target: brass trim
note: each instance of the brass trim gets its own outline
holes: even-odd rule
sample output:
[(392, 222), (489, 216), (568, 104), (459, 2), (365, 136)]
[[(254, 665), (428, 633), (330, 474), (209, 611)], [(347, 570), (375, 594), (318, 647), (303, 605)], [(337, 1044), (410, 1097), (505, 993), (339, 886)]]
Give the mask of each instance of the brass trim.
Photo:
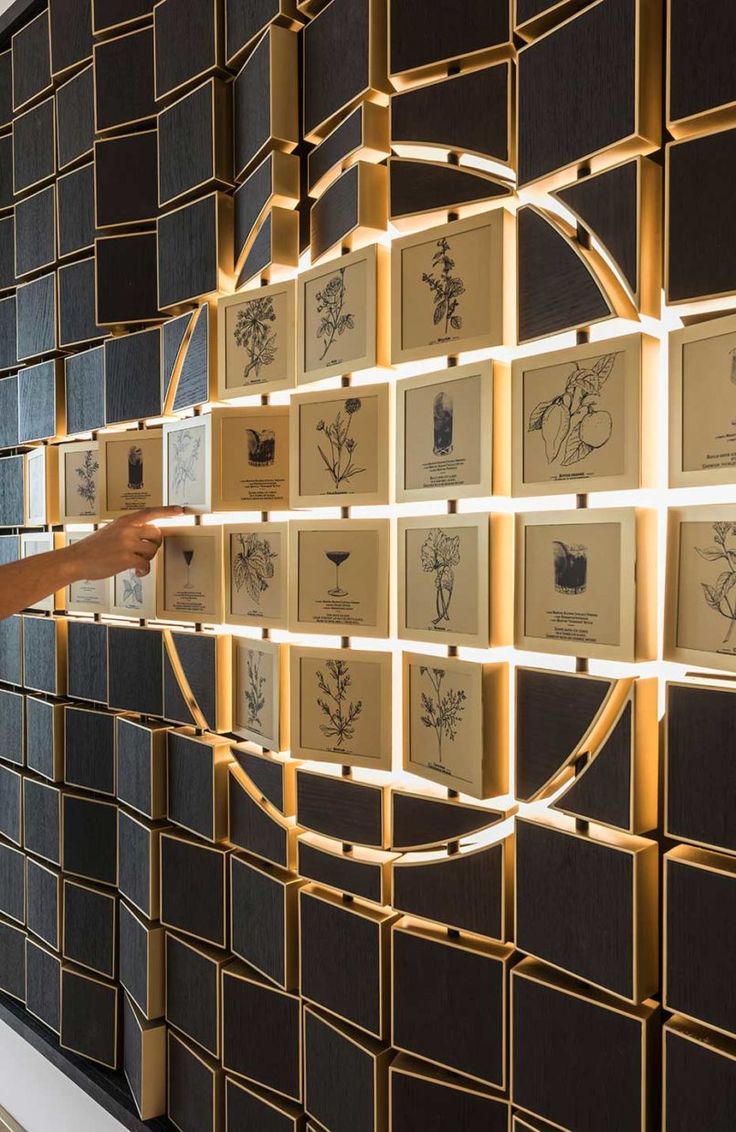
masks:
[(233, 911), (231, 895), (231, 949), (234, 955), (256, 971), (272, 984), (286, 991), (298, 993), (300, 984), (300, 966), (298, 920), (298, 907), (299, 891), (309, 881), (276, 865), (257, 859), (251, 859), (243, 851), (230, 855), (230, 874), (231, 894), (234, 888), (233, 875), (235, 865), (255, 871), (280, 889), (283, 915), (283, 952), (284, 958), (283, 981), (278, 980), (258, 966), (252, 956), (246, 957), (236, 950), (232, 927)]
[[(61, 955), (63, 959), (86, 971), (91, 971), (113, 981), (117, 974), (116, 954), (117, 926), (117, 893), (112, 894), (95, 886), (81, 883), (75, 879), (64, 877), (63, 882), (64, 895), (63, 904), (62, 933)], [(109, 970), (104, 971), (67, 954), (66, 945), (66, 938), (67, 916), (68, 907), (66, 894), (68, 888), (74, 887), (90, 892), (109, 901), (112, 906), (112, 929), (110, 937), (110, 959)]]
[[(213, 946), (225, 948), (227, 944), (228, 930), (228, 872), (227, 859), (232, 849), (227, 845), (214, 845), (194, 839), (190, 836), (181, 835), (167, 831), (162, 831), (160, 840), (179, 841), (202, 852), (216, 853), (222, 860), (223, 883), (222, 892), (223, 904), (222, 943), (215, 942), (185, 929), (180, 925), (170, 923), (163, 918), (163, 863), (164, 855), (162, 850), (160, 858), (160, 887), (162, 895), (162, 903), (161, 914), (159, 922), (161, 926)], [(227, 771), (232, 774), (232, 764)]]

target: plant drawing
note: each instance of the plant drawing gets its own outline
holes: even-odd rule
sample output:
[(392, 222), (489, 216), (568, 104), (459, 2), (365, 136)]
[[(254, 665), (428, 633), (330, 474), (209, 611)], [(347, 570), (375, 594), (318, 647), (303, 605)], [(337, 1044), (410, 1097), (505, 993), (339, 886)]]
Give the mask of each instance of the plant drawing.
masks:
[(724, 566), (714, 585), (701, 583), (707, 605), (728, 621), (728, 628), (722, 644), (729, 644), (736, 625), (736, 599), (731, 595), (736, 585), (736, 550), (728, 546), (728, 537), (736, 534), (736, 524), (720, 522), (712, 525), (715, 545), (704, 548), (695, 548), (700, 557), (709, 562), (722, 562)]
[(464, 690), (449, 689), (443, 693), (442, 686), (447, 674), (446, 670), (420, 666), (420, 676), (427, 676), (433, 689), (434, 695), (429, 695), (422, 690), (421, 703), (425, 713), (421, 717), (422, 724), (427, 728), (434, 730), (437, 744), (439, 762), (442, 763), (442, 750), (445, 739), (452, 741), (454, 740), (465, 709), (466, 694)]
[(84, 500), (88, 507), (93, 508), (95, 504), (97, 489), (97, 473), (99, 469), (99, 463), (93, 450), (87, 450), (84, 454), (81, 466), (76, 467), (76, 473), (80, 481), (77, 485), (77, 493)]
[(350, 313), (343, 313), (347, 295), (345, 280), (345, 267), (338, 269), (338, 273), (332, 276), (324, 287), (316, 296), (318, 314), (322, 316), (315, 336), (325, 344), (319, 360), (324, 359), (336, 338), (355, 327), (355, 317)]
[(133, 609), (142, 607), (144, 598), (143, 591), (143, 584), (142, 579), (137, 576), (135, 569), (132, 569), (125, 572), (122, 576), (123, 589), (122, 600), (122, 605), (126, 608)]
[(258, 379), (262, 369), (271, 365), (275, 360), (278, 350), (277, 342), (278, 334), (271, 328), (277, 317), (271, 298), (257, 298), (245, 303), (238, 312), (233, 335), (237, 345), (247, 351), (248, 359), (244, 372), (244, 380), (248, 379), (253, 372)]
[(330, 476), (335, 490), (339, 489), (342, 484), (348, 484), (352, 478), (364, 472), (365, 468), (357, 466), (354, 462), (358, 442), (349, 434), (354, 415), (361, 410), (362, 404), (360, 398), (348, 398), (343, 408), (338, 411), (333, 421), (327, 423), (321, 419), (316, 426), (317, 431), (323, 433), (329, 445), (329, 455), (326, 450), (327, 446), (317, 445), (319, 453)]
[(182, 496), (186, 494), (186, 486), (191, 483), (197, 483), (199, 469), (198, 467), (202, 438), (200, 429), (186, 429), (172, 433), (172, 464), (171, 477), (174, 494)]
[(434, 627), (438, 627), (441, 621), (450, 621), (449, 611), (454, 589), (455, 579), (454, 567), (460, 564), (460, 535), (448, 535), (439, 528), (433, 528), (428, 534), (421, 548), (420, 555), (423, 572), (434, 573), (436, 596), (436, 616), (432, 623)]
[(318, 686), (325, 698), (317, 698), (318, 707), (328, 721), (320, 725), (320, 731), (329, 739), (335, 739), (335, 750), (345, 749), (346, 743), (355, 737), (355, 722), (360, 716), (363, 710), (362, 701), (352, 702), (347, 699), (352, 683), (349, 666), (344, 660), (330, 660), (326, 662), (327, 679), (320, 670), (316, 673)]
[(444, 332), (447, 336), (451, 330), (460, 331), (462, 327), (462, 317), (457, 312), (460, 300), (466, 289), (462, 279), (452, 274), (457, 264), (451, 255), (451, 243), (444, 237), (436, 242), (437, 251), (434, 253), (432, 262), (435, 272), (422, 274), (422, 281), (429, 286), (435, 307), (434, 314), (434, 324), (438, 326), (444, 319)]
[(267, 591), (275, 572), (273, 561), (278, 555), (272, 551), (270, 541), (254, 532), (250, 533), (236, 535), (236, 541), (240, 548), (233, 558), (233, 579), (238, 592), (244, 589), (254, 603), (260, 605), (262, 594)]
[(245, 691), (245, 696), (248, 714), (247, 726), (261, 731), (263, 725), (260, 717), (266, 704), (265, 690), (267, 681), (261, 669), (264, 654), (255, 650), (248, 650), (247, 659), (247, 683)]
[(602, 388), (610, 377), (618, 354), (612, 353), (597, 358), (591, 368), (581, 368), (576, 362), (568, 378), (564, 392), (551, 400), (539, 403), (531, 412), (528, 423), (528, 432), (541, 431), (548, 465), (558, 461), (563, 468), (584, 461), (593, 451), (602, 448), (610, 441), (613, 431), (613, 421), (610, 412), (598, 408)]

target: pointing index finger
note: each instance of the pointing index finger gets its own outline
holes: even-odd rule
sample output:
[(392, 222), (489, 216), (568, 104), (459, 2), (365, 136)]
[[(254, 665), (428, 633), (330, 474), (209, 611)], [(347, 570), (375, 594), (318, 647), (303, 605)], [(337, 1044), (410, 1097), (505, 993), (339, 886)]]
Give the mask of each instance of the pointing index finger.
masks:
[(146, 525), (152, 521), (158, 519), (172, 518), (182, 516), (185, 512), (184, 508), (179, 506), (166, 506), (168, 507), (148, 508), (136, 512), (134, 516), (131, 516), (131, 521), (136, 525)]

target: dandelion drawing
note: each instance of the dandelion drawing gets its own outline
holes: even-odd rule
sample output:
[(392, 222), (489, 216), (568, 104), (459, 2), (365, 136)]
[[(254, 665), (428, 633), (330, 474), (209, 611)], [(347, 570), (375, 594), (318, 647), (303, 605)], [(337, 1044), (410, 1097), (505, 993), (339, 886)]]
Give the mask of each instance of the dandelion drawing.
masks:
[(316, 673), (318, 686), (325, 698), (317, 698), (318, 707), (328, 721), (320, 725), (320, 730), (326, 738), (335, 740), (334, 750), (346, 750), (346, 743), (353, 739), (355, 734), (355, 723), (363, 711), (362, 701), (352, 702), (348, 697), (352, 682), (349, 666), (344, 660), (331, 660), (326, 663), (327, 677), (320, 671)]
[(142, 579), (137, 576), (135, 569), (132, 569), (125, 572), (122, 576), (122, 583), (123, 587), (122, 602), (123, 607), (129, 609), (134, 609), (141, 608), (144, 600)]
[(733, 591), (736, 584), (736, 550), (728, 546), (728, 537), (736, 535), (736, 524), (726, 522), (712, 524), (715, 545), (704, 548), (695, 548), (697, 553), (706, 561), (714, 563), (723, 562), (723, 568), (714, 585), (701, 583), (707, 606), (728, 621), (728, 628), (722, 644), (729, 644), (736, 625), (736, 606)]
[(277, 333), (272, 327), (277, 318), (271, 298), (258, 298), (245, 303), (238, 313), (233, 335), (237, 345), (246, 351), (248, 359), (244, 372), (244, 381), (253, 374), (259, 379), (262, 370), (274, 363), (278, 351), (277, 342)]
[(345, 280), (345, 267), (339, 269), (337, 274), (331, 277), (327, 284), (316, 296), (318, 314), (322, 316), (315, 336), (322, 341), (324, 346), (320, 359), (324, 359), (336, 338), (340, 337), (345, 331), (355, 329), (355, 319), (351, 313), (343, 313), (347, 295)]
[(436, 593), (436, 616), (432, 622), (434, 628), (451, 619), (449, 614), (455, 583), (455, 575), (454, 568), (460, 564), (460, 536), (447, 534), (438, 528), (432, 528), (422, 545), (420, 553), (422, 569), (427, 573), (433, 573)]
[(183, 497), (186, 493), (187, 485), (195, 483), (198, 477), (198, 465), (202, 438), (199, 430), (188, 429), (176, 432), (172, 436), (172, 470), (171, 477), (174, 494)]
[(427, 728), (434, 730), (437, 743), (438, 761), (442, 763), (443, 741), (454, 741), (465, 709), (466, 693), (462, 690), (449, 689), (443, 693), (442, 686), (447, 674), (446, 670), (421, 666), (420, 675), (428, 678), (433, 690), (434, 695), (429, 695), (423, 691), (421, 695), (421, 703), (425, 713), (420, 717), (423, 725)]
[(90, 508), (94, 508), (97, 490), (97, 474), (99, 470), (99, 463), (93, 450), (87, 450), (84, 454), (81, 466), (76, 468), (76, 474), (79, 479), (77, 486), (77, 493)]
[(457, 313), (461, 297), (466, 290), (462, 279), (452, 274), (456, 264), (450, 253), (452, 244), (444, 237), (436, 242), (437, 250), (434, 254), (432, 262), (435, 272), (422, 274), (422, 281), (429, 286), (434, 304), (434, 324), (439, 325), (444, 319), (444, 334), (448, 335), (451, 330), (460, 331), (462, 327), (462, 316)]
[(266, 698), (265, 691), (267, 680), (261, 669), (264, 654), (254, 650), (249, 650), (247, 656), (247, 682), (245, 692), (245, 697), (248, 715), (247, 726), (260, 731), (263, 726), (260, 716), (266, 705)]
[(541, 402), (531, 412), (528, 423), (528, 432), (541, 431), (548, 465), (558, 461), (563, 468), (583, 461), (594, 451), (603, 447), (610, 441), (613, 431), (613, 420), (610, 412), (598, 408), (602, 389), (612, 373), (617, 355), (613, 353), (598, 357), (590, 368), (584, 368), (575, 363), (563, 393), (548, 401)]
[(352, 478), (364, 472), (365, 468), (356, 465), (355, 460), (358, 443), (350, 434), (351, 425), (355, 414), (361, 410), (362, 404), (359, 398), (350, 398), (345, 401), (344, 411), (340, 409), (332, 422), (327, 423), (321, 419), (316, 426), (317, 431), (324, 434), (326, 442), (324, 446), (318, 442), (318, 450), (336, 492), (344, 484), (348, 484)]
[(240, 548), (235, 554), (233, 560), (233, 578), (237, 592), (244, 590), (256, 605), (260, 605), (262, 594), (267, 591), (275, 571), (273, 560), (279, 556), (271, 550), (270, 540), (260, 537), (256, 532), (235, 535), (236, 543)]

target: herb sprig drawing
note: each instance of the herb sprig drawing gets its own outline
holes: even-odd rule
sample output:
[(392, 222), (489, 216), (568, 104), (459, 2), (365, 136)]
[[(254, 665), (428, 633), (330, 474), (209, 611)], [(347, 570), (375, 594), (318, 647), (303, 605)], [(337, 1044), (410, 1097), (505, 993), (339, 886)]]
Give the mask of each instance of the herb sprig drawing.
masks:
[(248, 715), (247, 720), (247, 726), (261, 731), (263, 726), (261, 716), (266, 704), (266, 696), (265, 692), (267, 680), (261, 669), (264, 654), (255, 650), (248, 650), (247, 659), (247, 682), (245, 690), (245, 697)]
[(436, 242), (437, 251), (434, 253), (432, 261), (434, 272), (422, 274), (422, 280), (430, 289), (435, 307), (433, 316), (434, 326), (439, 325), (444, 319), (444, 334), (449, 336), (450, 330), (458, 331), (462, 329), (462, 316), (457, 313), (461, 297), (466, 290), (463, 280), (458, 276), (453, 275), (456, 264), (450, 253), (452, 248), (448, 239), (444, 237)]
[(122, 604), (125, 608), (134, 609), (142, 607), (144, 598), (143, 587), (143, 581), (136, 573), (135, 568), (125, 572), (122, 577), (123, 590), (122, 599)]
[(342, 267), (332, 276), (324, 287), (316, 296), (318, 315), (322, 316), (315, 336), (323, 342), (323, 351), (319, 360), (324, 360), (334, 341), (348, 330), (355, 329), (355, 316), (351, 313), (343, 311), (347, 300), (347, 287), (345, 281), (346, 268)]
[(254, 373), (258, 379), (263, 369), (273, 364), (276, 358), (278, 350), (277, 342), (278, 336), (272, 325), (277, 319), (272, 298), (258, 298), (247, 302), (238, 312), (233, 336), (238, 346), (246, 350), (248, 359), (244, 372), (244, 381)]
[(603, 387), (611, 375), (618, 355), (611, 353), (598, 357), (590, 368), (583, 368), (576, 362), (567, 380), (564, 392), (550, 400), (541, 402), (530, 412), (527, 432), (541, 431), (548, 465), (559, 461), (560, 466), (567, 467), (587, 459), (593, 451), (603, 448), (610, 440), (613, 433), (613, 419), (609, 412), (598, 407)]
[(336, 491), (344, 484), (349, 484), (352, 478), (365, 472), (365, 468), (356, 465), (354, 461), (359, 442), (349, 435), (354, 416), (361, 410), (362, 404), (360, 398), (349, 398), (331, 422), (319, 421), (316, 426), (316, 430), (324, 435), (327, 442), (324, 447), (318, 442), (318, 451)]
[(235, 535), (236, 543), (240, 548), (233, 558), (233, 578), (238, 594), (243, 588), (254, 603), (260, 605), (262, 594), (268, 590), (275, 573), (274, 560), (278, 555), (272, 551), (269, 540), (261, 537), (255, 532)]
[(705, 561), (713, 563), (721, 562), (724, 564), (721, 572), (713, 585), (701, 582), (705, 600), (709, 608), (716, 612), (728, 622), (728, 628), (722, 644), (729, 644), (736, 627), (736, 597), (733, 593), (736, 582), (736, 549), (729, 547), (728, 542), (729, 536), (736, 536), (736, 524), (726, 522), (712, 524), (714, 541), (715, 545), (703, 548), (695, 547), (696, 551)]
[(443, 744), (445, 740), (454, 741), (465, 710), (466, 694), (464, 690), (449, 688), (443, 692), (443, 683), (447, 674), (446, 670), (420, 666), (420, 676), (428, 678), (434, 695), (421, 691), (421, 704), (425, 714), (420, 717), (423, 726), (434, 731), (437, 744), (438, 761), (442, 765), (443, 757)]
[(450, 620), (450, 609), (455, 583), (455, 569), (460, 563), (460, 536), (447, 534), (439, 528), (433, 528), (428, 534), (420, 550), (421, 567), (425, 573), (434, 573), (436, 597), (436, 616), (431, 623), (435, 627)]
[(172, 442), (172, 464), (171, 477), (174, 494), (183, 497), (186, 493), (187, 485), (197, 483), (199, 468), (198, 466), (202, 439), (200, 430), (190, 429), (174, 432), (171, 438)]
[(87, 450), (84, 454), (81, 465), (76, 468), (76, 474), (79, 480), (77, 487), (78, 494), (90, 508), (94, 507), (97, 493), (97, 474), (99, 470), (99, 462), (93, 450)]
[(320, 671), (316, 673), (318, 686), (324, 697), (317, 697), (317, 705), (328, 721), (320, 725), (320, 730), (327, 739), (335, 739), (335, 750), (345, 750), (347, 744), (355, 737), (355, 722), (362, 715), (363, 705), (362, 701), (352, 702), (349, 698), (349, 693), (352, 683), (349, 664), (341, 660), (327, 660), (326, 665), (327, 677)]

